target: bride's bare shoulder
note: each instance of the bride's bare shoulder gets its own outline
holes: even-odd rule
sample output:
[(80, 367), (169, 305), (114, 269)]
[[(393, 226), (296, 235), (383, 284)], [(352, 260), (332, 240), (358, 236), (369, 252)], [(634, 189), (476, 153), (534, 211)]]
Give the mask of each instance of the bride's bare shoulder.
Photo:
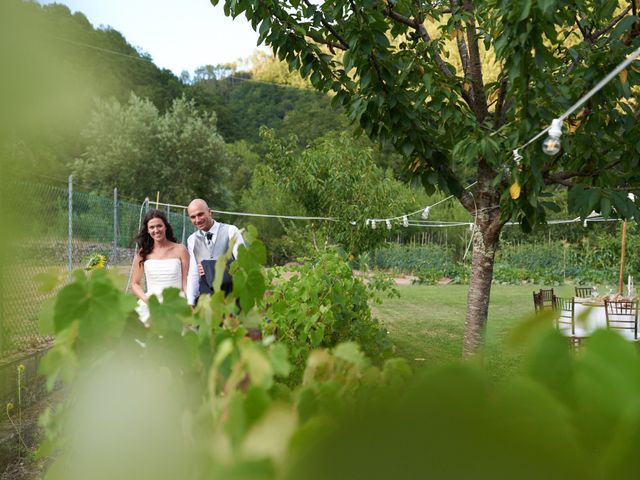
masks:
[(187, 249), (183, 244), (179, 243), (174, 243), (173, 248), (173, 249), (176, 253), (181, 254), (188, 251), (187, 250)]

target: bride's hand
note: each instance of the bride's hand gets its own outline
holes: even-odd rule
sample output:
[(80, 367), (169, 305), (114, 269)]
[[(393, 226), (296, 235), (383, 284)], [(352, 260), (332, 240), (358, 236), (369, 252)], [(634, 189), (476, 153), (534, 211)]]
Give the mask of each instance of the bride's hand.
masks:
[(203, 267), (201, 263), (198, 263), (198, 272), (200, 276), (205, 276), (205, 272)]

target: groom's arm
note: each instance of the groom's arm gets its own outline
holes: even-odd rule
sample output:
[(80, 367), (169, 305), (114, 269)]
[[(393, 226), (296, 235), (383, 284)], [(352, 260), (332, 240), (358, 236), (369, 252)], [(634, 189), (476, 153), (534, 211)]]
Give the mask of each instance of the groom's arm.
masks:
[(187, 241), (187, 247), (189, 255), (189, 267), (187, 279), (187, 300), (190, 305), (194, 306), (199, 293), (199, 277), (196, 258), (194, 254), (194, 237), (190, 236)]

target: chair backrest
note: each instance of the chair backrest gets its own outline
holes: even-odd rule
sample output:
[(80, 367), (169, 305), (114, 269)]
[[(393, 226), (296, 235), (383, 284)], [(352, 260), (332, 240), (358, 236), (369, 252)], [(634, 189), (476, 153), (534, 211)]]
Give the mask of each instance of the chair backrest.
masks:
[(534, 309), (536, 313), (542, 310), (543, 308), (541, 293), (533, 291), (533, 295)]
[(570, 335), (575, 335), (575, 302), (573, 297), (568, 298), (558, 297), (554, 297), (554, 309), (557, 311), (558, 315), (556, 319), (556, 328), (564, 333), (570, 333)]
[(591, 296), (592, 294), (592, 287), (575, 287), (575, 296), (578, 297), (583, 298), (587, 298)]
[(554, 293), (554, 289), (540, 289), (540, 293), (541, 299), (542, 309), (554, 309), (554, 301), (555, 297)]
[(638, 300), (632, 301), (612, 301), (604, 299), (607, 328), (632, 331), (634, 340), (638, 338)]

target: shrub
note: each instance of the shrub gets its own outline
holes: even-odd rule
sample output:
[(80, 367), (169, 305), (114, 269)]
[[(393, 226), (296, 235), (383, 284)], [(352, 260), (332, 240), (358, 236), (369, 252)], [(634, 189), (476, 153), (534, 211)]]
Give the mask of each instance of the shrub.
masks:
[(446, 271), (452, 267), (455, 263), (452, 249), (436, 245), (422, 246), (410, 246), (394, 244), (389, 244), (384, 248), (378, 249), (370, 253), (369, 258), (369, 267), (383, 270), (387, 270), (400, 273), (414, 273), (429, 270), (438, 270), (442, 272), (443, 277)]
[(330, 348), (343, 341), (356, 341), (367, 355), (376, 362), (386, 359), (393, 350), (386, 331), (372, 315), (368, 301), (376, 299), (377, 295), (384, 292), (395, 293), (389, 281), (376, 277), (367, 284), (354, 276), (348, 263), (336, 253), (326, 253), (301, 265), (291, 267), (289, 273), (294, 275), (285, 282), (276, 272), (276, 281), (269, 298), (270, 306), (266, 313), (269, 321), (262, 324), (263, 335), (274, 334), (278, 340), (287, 345), (294, 370), (291, 379), (298, 381), (308, 354), (314, 348)]

